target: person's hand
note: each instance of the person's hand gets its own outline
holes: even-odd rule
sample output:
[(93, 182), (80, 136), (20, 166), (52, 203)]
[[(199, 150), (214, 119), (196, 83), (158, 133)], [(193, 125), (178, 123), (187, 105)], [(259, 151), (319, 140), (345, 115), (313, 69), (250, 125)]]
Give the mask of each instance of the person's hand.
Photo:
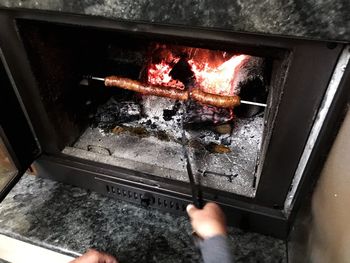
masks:
[(99, 252), (97, 250), (91, 249), (84, 254), (80, 257), (70, 262), (71, 263), (118, 263), (118, 261), (112, 256), (105, 253)]
[(201, 238), (206, 239), (218, 235), (227, 235), (225, 215), (221, 209), (217, 204), (213, 203), (207, 203), (203, 209), (199, 209), (190, 203), (187, 207), (187, 212), (190, 218), (193, 229)]

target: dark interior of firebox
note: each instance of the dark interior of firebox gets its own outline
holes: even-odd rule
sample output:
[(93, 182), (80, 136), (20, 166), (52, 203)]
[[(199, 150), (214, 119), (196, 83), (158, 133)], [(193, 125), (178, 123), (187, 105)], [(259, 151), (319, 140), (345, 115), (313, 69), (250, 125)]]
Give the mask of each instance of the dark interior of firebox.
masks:
[[(17, 22), (20, 34), (26, 49), (38, 86), (41, 99), (57, 136), (58, 150), (68, 155), (138, 171), (173, 180), (188, 181), (183, 154), (182, 143), (186, 143), (190, 154), (192, 168), (204, 186), (250, 197), (254, 197), (256, 185), (254, 185), (260, 150), (264, 140), (264, 132), (266, 115), (270, 109), (256, 106), (242, 105), (233, 109), (221, 108), (203, 104), (195, 100), (181, 101), (168, 98), (145, 95), (116, 87), (105, 87), (103, 81), (93, 80), (88, 76), (104, 77), (112, 75), (137, 80), (143, 83), (154, 81), (166, 85), (166, 79), (156, 80), (159, 73), (153, 72), (154, 80), (150, 79), (150, 67), (161, 71), (165, 67), (170, 67), (171, 85), (178, 85), (183, 89), (193, 88), (193, 74), (194, 67), (190, 62), (196, 63), (201, 58), (196, 58), (193, 52), (207, 59), (221, 57), (222, 63), (245, 54), (248, 62), (239, 65), (234, 73), (241, 76), (235, 79), (235, 91), (243, 100), (267, 103), (270, 89), (274, 86), (272, 73), (277, 66), (276, 61), (267, 55), (259, 55), (259, 50), (238, 46), (180, 38), (159, 36), (152, 34), (131, 33), (52, 24), (22, 20)], [(177, 58), (164, 65), (164, 57), (170, 55)], [(212, 73), (203, 70), (202, 76)], [(185, 128), (185, 141), (182, 135)], [(203, 81), (202, 85), (210, 85)]]

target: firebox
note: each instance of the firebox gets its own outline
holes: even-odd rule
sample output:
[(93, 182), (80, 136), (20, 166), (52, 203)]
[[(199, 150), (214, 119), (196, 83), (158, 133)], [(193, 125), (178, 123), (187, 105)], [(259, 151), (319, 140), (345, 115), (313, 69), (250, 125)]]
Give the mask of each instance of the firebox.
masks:
[(6, 167), (5, 194), (28, 167), (38, 175), (93, 190), (115, 198), (166, 211), (183, 214), (186, 206), (191, 200), (191, 191), (184, 153), (186, 147), (197, 186), (201, 191), (204, 201), (215, 201), (223, 206), (231, 225), (283, 238), (287, 235), (298, 204), (309, 190), (332, 138), (330, 131), (339, 118), (343, 109), (349, 51), (345, 43), (326, 42), (264, 35), (246, 34), (219, 30), (111, 20), (103, 18), (34, 11), (1, 10), (0, 19), (3, 26), (0, 45), (2, 62), (1, 69), (2, 99), (1, 120), (2, 156), (8, 156), (4, 166), (18, 169), (13, 174)]
[[(191, 154), (191, 162), (201, 181), (201, 185), (215, 189), (252, 197), (255, 193), (255, 175), (263, 132), (264, 104), (253, 102), (257, 100), (265, 102), (268, 94), (268, 83), (265, 68), (265, 62), (263, 58), (208, 49), (169, 45), (149, 42), (145, 40), (137, 41), (141, 45), (135, 45), (135, 50), (130, 50), (130, 43), (135, 43), (135, 38), (122, 40), (127, 44), (120, 46), (120, 41), (108, 46), (107, 57), (99, 57), (99, 61), (94, 66), (108, 64), (108, 69), (89, 68), (88, 72), (101, 75), (108, 72), (119, 75), (105, 78), (87, 77), (79, 83), (88, 87), (80, 87), (79, 93), (84, 93), (87, 89), (95, 95), (86, 99), (85, 106), (90, 113), (89, 120), (90, 124), (80, 137), (74, 138), (74, 142), (64, 142), (63, 153), (69, 155), (113, 165), (177, 181), (187, 182), (188, 178), (184, 163), (182, 133), (185, 132), (187, 146)], [(235, 112), (233, 104), (237, 98), (237, 94), (244, 94), (253, 106), (240, 106)], [(104, 81), (92, 84), (93, 80)]]

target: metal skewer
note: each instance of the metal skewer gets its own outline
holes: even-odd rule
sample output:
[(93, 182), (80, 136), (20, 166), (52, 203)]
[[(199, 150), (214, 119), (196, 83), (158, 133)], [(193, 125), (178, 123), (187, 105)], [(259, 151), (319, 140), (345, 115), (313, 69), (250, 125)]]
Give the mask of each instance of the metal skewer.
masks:
[(267, 105), (267, 104), (255, 102), (248, 101), (244, 100), (240, 100), (240, 103), (243, 104), (253, 105), (255, 106), (266, 107)]
[[(248, 101), (244, 100), (240, 100), (240, 104), (246, 104), (256, 106), (262, 107), (266, 107), (267, 105), (267, 104), (256, 102)], [(105, 80), (105, 78), (90, 76), (86, 76), (88, 77), (84, 77), (91, 80), (102, 81), (104, 82)]]
[(96, 77), (92, 76), (89, 76), (91, 77), (87, 77), (92, 80), (103, 81), (104, 83), (105, 79), (105, 78)]

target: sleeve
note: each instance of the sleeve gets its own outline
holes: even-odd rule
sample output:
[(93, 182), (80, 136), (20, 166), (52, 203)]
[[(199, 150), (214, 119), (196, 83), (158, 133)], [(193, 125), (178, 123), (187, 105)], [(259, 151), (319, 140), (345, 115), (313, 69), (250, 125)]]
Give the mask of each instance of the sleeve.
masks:
[(232, 258), (226, 237), (221, 235), (217, 235), (217, 236), (212, 237), (203, 241), (199, 243), (200, 251), (201, 251), (204, 263), (218, 263), (216, 262), (225, 263), (233, 263)]

